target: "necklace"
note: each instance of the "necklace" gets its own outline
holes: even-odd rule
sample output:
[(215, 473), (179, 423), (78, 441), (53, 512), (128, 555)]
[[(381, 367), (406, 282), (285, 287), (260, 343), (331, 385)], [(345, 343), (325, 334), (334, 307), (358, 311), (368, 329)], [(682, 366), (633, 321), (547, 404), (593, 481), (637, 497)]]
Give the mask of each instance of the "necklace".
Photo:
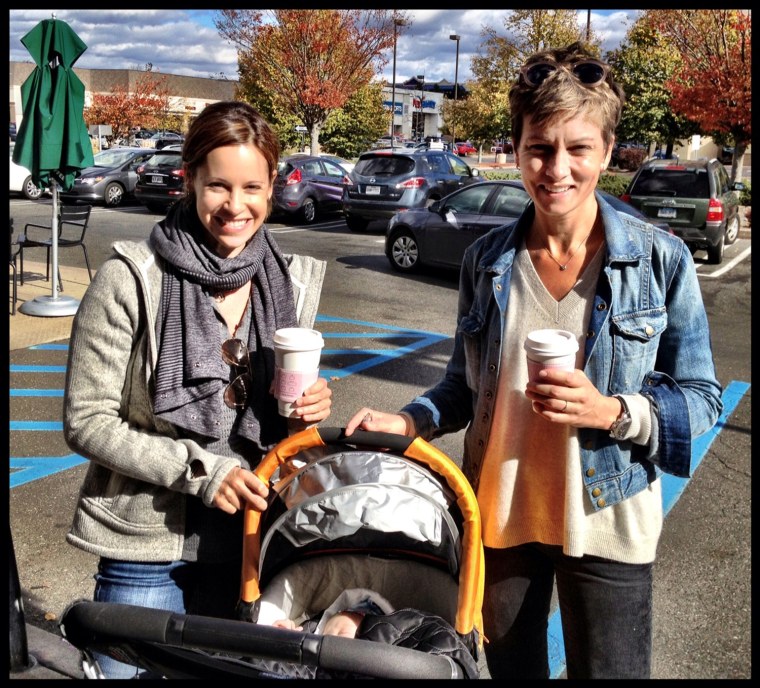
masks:
[(563, 265), (560, 261), (556, 259), (547, 246), (542, 246), (543, 249), (549, 256), (559, 267), (560, 271), (565, 271), (570, 263), (577, 252), (586, 242), (595, 228), (595, 223), (589, 232), (582, 241), (578, 244), (573, 252), (569, 256), (567, 260)]
[(237, 290), (233, 288), (234, 289), (222, 290), (212, 290), (212, 295), (216, 303), (220, 303), (224, 302), (227, 295), (232, 293)]

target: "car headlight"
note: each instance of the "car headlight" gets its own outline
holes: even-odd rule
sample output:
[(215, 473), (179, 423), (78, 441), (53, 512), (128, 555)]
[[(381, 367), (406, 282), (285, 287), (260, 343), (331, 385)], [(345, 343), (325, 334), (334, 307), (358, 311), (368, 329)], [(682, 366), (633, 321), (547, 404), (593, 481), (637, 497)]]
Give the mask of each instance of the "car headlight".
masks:
[(90, 186), (94, 185), (102, 181), (105, 177), (99, 176), (95, 177), (80, 178), (80, 183)]

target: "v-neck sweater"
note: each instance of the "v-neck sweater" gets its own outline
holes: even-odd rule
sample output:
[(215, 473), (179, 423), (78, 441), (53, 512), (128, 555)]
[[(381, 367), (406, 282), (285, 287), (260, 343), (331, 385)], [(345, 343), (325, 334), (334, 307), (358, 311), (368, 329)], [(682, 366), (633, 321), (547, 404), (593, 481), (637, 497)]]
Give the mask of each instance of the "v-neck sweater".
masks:
[(570, 426), (549, 422), (534, 412), (524, 392), (529, 377), (523, 343), (527, 334), (534, 329), (555, 328), (571, 331), (580, 343), (575, 368), (584, 368), (584, 346), (594, 295), (605, 252), (600, 249), (581, 275), (571, 291), (558, 302), (549, 294), (536, 272), (528, 252), (523, 245), (516, 255), (510, 289), (493, 423), (484, 457), (483, 467), (477, 495), (483, 523), (483, 542), (487, 547), (504, 548), (531, 542), (560, 545), (568, 556), (592, 555), (627, 563), (648, 563), (654, 561), (662, 523), (661, 487), (659, 478), (636, 495), (605, 509), (594, 512), (584, 491), (577, 431)]

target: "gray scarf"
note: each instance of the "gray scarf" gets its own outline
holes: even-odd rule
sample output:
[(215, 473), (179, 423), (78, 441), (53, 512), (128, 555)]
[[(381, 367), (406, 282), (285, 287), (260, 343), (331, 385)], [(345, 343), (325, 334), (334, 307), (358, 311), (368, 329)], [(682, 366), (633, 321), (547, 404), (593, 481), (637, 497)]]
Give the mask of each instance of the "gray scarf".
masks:
[(269, 391), (274, 374), (273, 334), (277, 328), (297, 326), (297, 320), (292, 287), (287, 265), (268, 229), (263, 225), (240, 254), (232, 258), (221, 258), (206, 245), (207, 231), (198, 218), (195, 208), (179, 202), (169, 210), (166, 219), (155, 225), (150, 238), (153, 248), (166, 262), (157, 327), (159, 350), (155, 377), (154, 412), (178, 427), (214, 439), (220, 439), (215, 419), (222, 410), (224, 389), (231, 378), (231, 369), (221, 358), (222, 334), (209, 294), (209, 290), (231, 290), (252, 281), (251, 297), (252, 319), (248, 338), (253, 388), (238, 427), (238, 433), (255, 442), (264, 453), (287, 434), (286, 420), (278, 414), (276, 401)]

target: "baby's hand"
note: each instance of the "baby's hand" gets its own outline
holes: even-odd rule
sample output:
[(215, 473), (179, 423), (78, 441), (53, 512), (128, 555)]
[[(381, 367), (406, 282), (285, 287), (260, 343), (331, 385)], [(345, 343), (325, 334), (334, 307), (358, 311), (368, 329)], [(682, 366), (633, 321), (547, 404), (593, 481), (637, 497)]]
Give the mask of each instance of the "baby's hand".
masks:
[(356, 612), (342, 611), (329, 618), (325, 624), (323, 632), (324, 635), (333, 635), (351, 638), (355, 638), (358, 628), (363, 620), (363, 615)]

